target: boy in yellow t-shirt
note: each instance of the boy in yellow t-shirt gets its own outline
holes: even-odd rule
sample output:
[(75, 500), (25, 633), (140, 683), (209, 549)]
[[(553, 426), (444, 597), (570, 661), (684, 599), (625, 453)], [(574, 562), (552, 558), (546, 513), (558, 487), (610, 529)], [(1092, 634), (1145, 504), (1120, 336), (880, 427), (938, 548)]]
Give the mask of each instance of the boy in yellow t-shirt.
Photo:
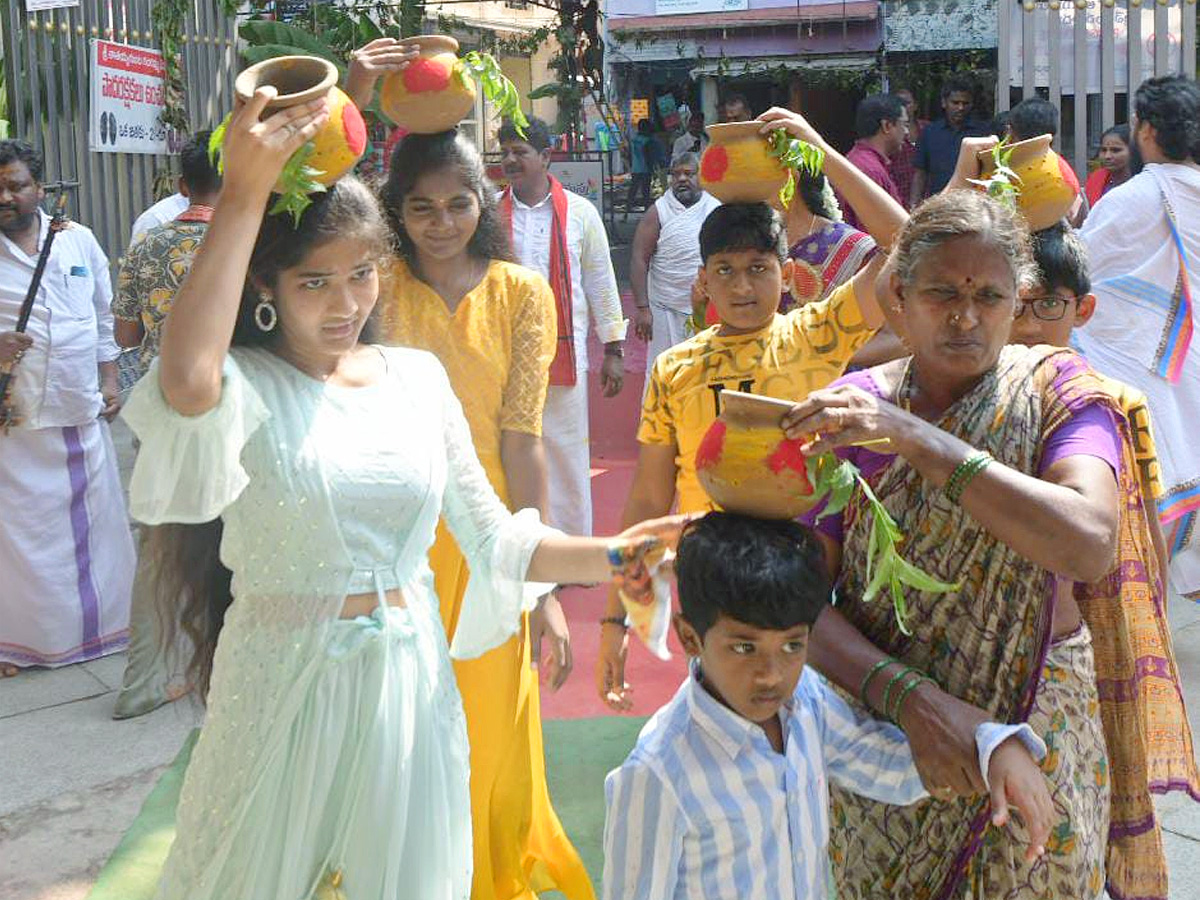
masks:
[[(726, 388), (795, 401), (839, 378), (853, 355), (885, 322), (875, 295), (875, 281), (885, 259), (882, 255), (825, 299), (781, 315), (777, 312), (783, 283), (791, 276), (792, 261), (787, 258), (787, 238), (780, 215), (767, 204), (728, 204), (715, 209), (704, 222), (699, 237), (702, 262), (697, 284), (718, 312), (721, 322), (660, 354), (653, 367), (644, 400), (638, 436), (640, 447), (637, 469), (624, 514), (625, 521), (635, 522), (669, 513), (678, 493), (680, 512), (695, 512), (713, 508), (696, 479), (694, 460), (697, 445), (719, 413), (719, 393)], [(611, 592), (605, 617), (597, 676), (600, 693), (613, 709), (628, 709), (631, 702), (623, 677), (624, 633), (620, 630), (624, 615), (615, 592)]]
[[(1034, 233), (1034, 258), (1039, 271), (1039, 283), (1022, 293), (1022, 306), (1014, 323), (1012, 338), (1014, 343), (1069, 347), (1072, 329), (1087, 323), (1095, 311), (1096, 297), (1092, 294), (1087, 252), (1074, 229), (1063, 224)], [(1151, 426), (1150, 414), (1145, 394), (1123, 383), (1101, 375), (1105, 388), (1125, 414), (1131, 429), (1141, 485), (1143, 502), (1161, 572), (1166, 573), (1169, 555), (1157, 513), (1157, 503), (1163, 496), (1161, 472)]]

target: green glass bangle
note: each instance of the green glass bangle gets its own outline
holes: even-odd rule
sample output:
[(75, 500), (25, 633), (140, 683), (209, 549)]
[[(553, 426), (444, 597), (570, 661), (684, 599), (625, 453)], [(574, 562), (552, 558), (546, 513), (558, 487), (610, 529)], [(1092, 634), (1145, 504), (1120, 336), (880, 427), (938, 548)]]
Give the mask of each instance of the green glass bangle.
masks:
[(918, 677), (907, 683), (897, 695), (894, 712), (885, 710), (888, 719), (899, 727), (899, 718), (905, 701), (909, 695), (921, 684), (925, 682), (934, 683), (932, 679), (922, 673), (918, 673)]
[(952, 472), (944, 487), (944, 493), (949, 500), (954, 503), (959, 503), (962, 495), (969, 483), (993, 461), (993, 457), (988, 452), (977, 450), (966, 457)]
[(889, 698), (892, 690), (896, 683), (911, 673), (921, 674), (918, 669), (908, 666), (904, 666), (899, 673), (892, 677), (885, 686), (882, 697), (882, 710), (885, 715), (889, 706)]
[(862, 681), (859, 690), (859, 698), (863, 706), (869, 709), (871, 708), (868, 696), (869, 685), (880, 671), (897, 660), (886, 657), (873, 665)]

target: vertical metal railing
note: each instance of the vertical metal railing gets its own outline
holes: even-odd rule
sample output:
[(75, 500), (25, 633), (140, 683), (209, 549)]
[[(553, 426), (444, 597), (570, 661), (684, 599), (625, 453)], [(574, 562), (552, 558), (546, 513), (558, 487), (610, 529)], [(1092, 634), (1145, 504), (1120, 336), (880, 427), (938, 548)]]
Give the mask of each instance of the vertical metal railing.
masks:
[[(1055, 146), (1069, 150), (1071, 162), (1081, 177), (1087, 174), (1089, 154), (1099, 142), (1100, 134), (1118, 121), (1118, 98), (1127, 99), (1120, 121), (1128, 121), (1128, 97), (1151, 71), (1156, 76), (1182, 72), (1190, 77), (1196, 76), (1197, 0), (1092, 0), (1083, 4), (1042, 0), (1006, 0), (1000, 4), (998, 107), (1009, 109), (1014, 80), (1022, 98), (1043, 94), (1065, 114), (1064, 99), (1070, 104), (1072, 128), (1060, 134)], [(1124, 60), (1120, 58), (1116, 41), (1121, 26), (1125, 32)], [(1099, 26), (1099, 34), (1089, 34), (1088, 9)], [(1119, 77), (1121, 61), (1126, 63), (1124, 85)], [(1040, 57), (1046, 70), (1040, 77), (1036, 69)], [(1015, 78), (1014, 66), (1020, 63), (1021, 78)], [(1093, 60), (1098, 61), (1098, 74), (1090, 70)], [(1014, 50), (1014, 42), (1019, 42), (1019, 57)], [(1153, 38), (1145, 32), (1153, 26)], [(1044, 16), (1045, 28), (1038, 27)]]
[[(114, 265), (125, 248), (133, 219), (152, 202), (155, 173), (174, 165), (171, 157), (164, 155), (99, 153), (89, 148), (91, 40), (104, 39), (157, 49), (150, 13), (153, 0), (85, 0), (77, 7), (26, 13), (23, 0), (0, 0), (4, 21), (4, 62), (11, 135), (30, 141), (45, 155), (45, 179), (71, 178), (82, 183), (71, 205), (71, 217), (92, 228)], [(191, 128), (213, 127), (232, 106), (232, 86), (236, 64), (235, 51), (236, 23), (220, 11), (219, 0), (194, 0), (185, 28), (181, 63), (187, 89), (186, 107)]]

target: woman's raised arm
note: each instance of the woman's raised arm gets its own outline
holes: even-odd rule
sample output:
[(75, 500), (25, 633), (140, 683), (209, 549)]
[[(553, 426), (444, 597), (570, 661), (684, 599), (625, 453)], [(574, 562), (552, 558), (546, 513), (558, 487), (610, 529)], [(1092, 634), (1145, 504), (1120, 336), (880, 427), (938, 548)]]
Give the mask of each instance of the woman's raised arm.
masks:
[(200, 415), (219, 402), (224, 361), (232, 338), (250, 259), (270, 192), (287, 159), (317, 132), (327, 117), (324, 98), (282, 110), (260, 121), (265, 106), (277, 94), (273, 88), (260, 88), (249, 102), (237, 109), (228, 124), (223, 147), (224, 181), (222, 195), (192, 269), (175, 299), (163, 331), (158, 376), (163, 395), (172, 408), (184, 415)]
[(825, 153), (824, 172), (832, 185), (849, 203), (871, 236), (881, 248), (890, 248), (909, 217), (907, 211), (881, 187), (825, 141), (823, 137), (798, 113), (775, 106), (758, 117), (764, 134), (779, 128), (785, 129), (788, 133), (817, 147)]

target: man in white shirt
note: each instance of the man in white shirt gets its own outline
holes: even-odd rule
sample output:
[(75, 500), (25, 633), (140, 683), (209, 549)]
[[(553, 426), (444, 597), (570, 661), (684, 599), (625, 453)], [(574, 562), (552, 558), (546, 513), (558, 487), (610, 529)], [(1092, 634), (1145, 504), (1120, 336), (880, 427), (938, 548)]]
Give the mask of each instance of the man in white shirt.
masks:
[(190, 203), (187, 190), (181, 178), (178, 191), (158, 201), (145, 210), (134, 222), (131, 231), (130, 246), (134, 243), (144, 234), (153, 228), (157, 227), (175, 219), (189, 207)]
[(632, 291), (636, 307), (635, 328), (637, 335), (650, 343), (646, 363), (648, 376), (658, 354), (687, 338), (686, 325), (692, 313), (692, 284), (702, 263), (699, 244), (700, 229), (710, 212), (720, 205), (720, 201), (702, 189), (699, 180), (699, 156), (687, 151), (673, 158), (670, 173), (670, 187), (644, 215), (633, 237), (631, 272)]
[(508, 122), (499, 131), (504, 173), (509, 182), (500, 199), (501, 215), (509, 221), (517, 261), (545, 276), (554, 290), (559, 310), (558, 352), (552, 365), (543, 423), (543, 442), (546, 451), (549, 488), (549, 523), (571, 534), (590, 535), (592, 528), (588, 426), (587, 343), (589, 316), (604, 347), (601, 380), (605, 397), (615, 396), (624, 384), (623, 344), (626, 328), (607, 238), (599, 213), (587, 199), (566, 190), (550, 175), (550, 134), (545, 122), (531, 118), (523, 137)]
[(0, 365), (14, 371), (9, 403), (20, 414), (16, 426), (0, 434), (0, 567), (4, 582), (0, 595), (0, 676), (13, 675), (21, 666), (58, 666), (94, 658), (122, 649), (126, 644), (130, 591), (136, 561), (108, 423), (119, 409), (109, 263), (90, 230), (72, 223), (55, 238), (24, 335), (14, 329), (49, 227), (49, 218), (40, 210), (42, 157), (24, 141), (0, 141)]
[(688, 121), (686, 132), (675, 140), (672, 147), (672, 160), (686, 153), (702, 154), (710, 140), (704, 129), (705, 123), (705, 115), (701, 112), (692, 113)]

